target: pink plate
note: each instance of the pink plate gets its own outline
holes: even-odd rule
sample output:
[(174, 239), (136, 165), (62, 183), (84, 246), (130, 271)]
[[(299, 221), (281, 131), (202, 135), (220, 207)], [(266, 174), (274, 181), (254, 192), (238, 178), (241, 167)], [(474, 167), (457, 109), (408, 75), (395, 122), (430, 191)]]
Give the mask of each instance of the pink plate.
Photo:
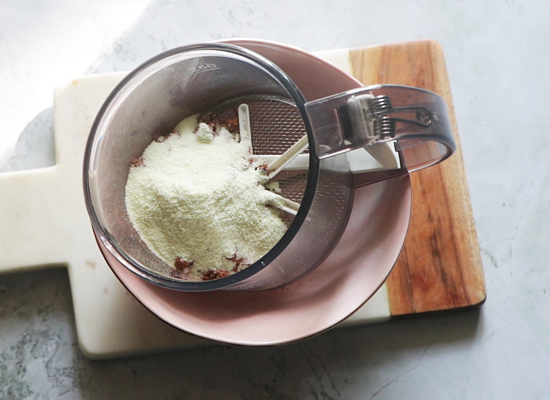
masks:
[[(216, 341), (239, 345), (273, 345), (297, 341), (325, 331), (348, 317), (364, 304), (385, 281), (398, 257), (405, 239), (411, 214), (411, 186), (409, 176), (403, 176), (356, 189), (352, 211), (346, 230), (330, 256), (316, 269), (300, 280), (281, 288), (260, 292), (238, 291), (178, 292), (156, 286), (143, 280), (118, 262), (98, 239), (99, 246), (110, 267), (125, 286), (146, 308), (166, 322), (183, 331)], [(254, 40), (232, 40), (231, 43), (246, 47), (272, 60), (292, 78), (309, 100), (326, 96), (361, 86), (358, 81), (328, 63), (301, 50), (276, 43)]]

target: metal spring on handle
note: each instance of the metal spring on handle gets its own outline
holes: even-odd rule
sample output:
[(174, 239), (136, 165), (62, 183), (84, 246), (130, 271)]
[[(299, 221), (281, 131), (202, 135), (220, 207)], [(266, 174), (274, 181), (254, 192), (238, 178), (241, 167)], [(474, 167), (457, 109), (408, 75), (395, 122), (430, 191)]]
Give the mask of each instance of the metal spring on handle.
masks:
[(396, 122), (393, 118), (384, 116), (380, 116), (374, 119), (373, 124), (374, 134), (381, 137), (394, 137), (395, 135)]
[(380, 95), (375, 97), (369, 101), (369, 107), (372, 111), (373, 114), (384, 113), (389, 111), (393, 109), (392, 101), (391, 100), (389, 96), (385, 95)]
[(393, 106), (390, 97), (386, 95), (379, 95), (369, 101), (369, 108), (372, 114), (374, 134), (381, 137), (395, 137), (395, 119), (385, 116), (385, 114), (393, 110)]

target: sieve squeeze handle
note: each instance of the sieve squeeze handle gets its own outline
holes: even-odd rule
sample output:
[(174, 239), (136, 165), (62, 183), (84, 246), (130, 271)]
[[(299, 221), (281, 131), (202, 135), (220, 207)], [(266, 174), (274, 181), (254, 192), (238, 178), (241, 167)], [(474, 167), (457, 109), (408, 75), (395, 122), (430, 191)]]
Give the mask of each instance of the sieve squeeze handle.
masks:
[(435, 164), (449, 157), (456, 150), (445, 102), (441, 97), (434, 93), (421, 89), (406, 86), (388, 85), (377, 85), (353, 90), (310, 102), (305, 105), (315, 139), (315, 150), (320, 159), (363, 147), (367, 147), (381, 143), (394, 142), (396, 150), (399, 154), (402, 173), (412, 172)]

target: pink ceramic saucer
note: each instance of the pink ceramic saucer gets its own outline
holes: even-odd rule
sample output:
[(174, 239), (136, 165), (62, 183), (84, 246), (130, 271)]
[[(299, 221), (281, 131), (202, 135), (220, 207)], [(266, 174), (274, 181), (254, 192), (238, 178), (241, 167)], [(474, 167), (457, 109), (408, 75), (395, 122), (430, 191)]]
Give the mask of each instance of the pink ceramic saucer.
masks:
[(302, 279), (282, 288), (259, 292), (231, 291), (196, 292), (178, 292), (156, 286), (145, 281), (121, 265), (98, 240), (100, 249), (114, 273), (128, 290), (149, 310), (170, 325), (189, 333), (228, 344), (257, 346), (282, 344), (297, 341), (325, 331), (348, 317), (366, 302), (385, 281), (397, 259), (406, 236), (411, 210), (411, 194), (410, 177), (404, 176), (356, 189), (353, 209), (348, 225), (335, 250), (319, 267)]

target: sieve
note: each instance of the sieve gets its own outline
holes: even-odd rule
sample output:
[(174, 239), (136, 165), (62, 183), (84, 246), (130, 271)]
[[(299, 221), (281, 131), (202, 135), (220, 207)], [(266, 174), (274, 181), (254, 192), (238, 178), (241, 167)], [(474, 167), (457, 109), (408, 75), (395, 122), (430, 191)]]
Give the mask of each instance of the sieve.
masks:
[[(225, 43), (208, 43), (182, 47), (160, 54), (131, 72), (115, 89), (107, 99), (94, 122), (86, 148), (84, 163), (84, 186), (86, 202), (92, 225), (101, 249), (110, 253), (109, 257), (147, 281), (165, 288), (187, 291), (202, 291), (222, 289), (245, 290), (262, 290), (275, 288), (295, 281), (314, 269), (330, 254), (348, 223), (355, 188), (404, 175), (435, 164), (450, 156), (455, 148), (445, 104), (436, 94), (417, 88), (388, 85), (331, 89), (330, 82), (307, 72), (309, 65), (290, 76), (275, 62), (243, 46)], [(124, 203), (124, 188), (132, 160), (140, 156), (150, 142), (168, 133), (182, 118), (199, 113), (211, 113), (218, 116), (237, 112), (241, 104), (247, 104), (253, 154), (269, 159), (268, 170), (280, 188), (280, 195), (299, 205), (298, 212), (281, 215), (289, 228), (276, 245), (262, 257), (243, 270), (223, 278), (199, 282), (183, 280), (173, 276), (171, 269), (148, 249), (129, 220)], [(350, 166), (347, 152), (364, 149), (380, 160), (387, 159), (388, 143), (394, 148), (398, 159), (395, 167), (357, 173)], [(329, 95), (320, 96), (326, 86)]]

